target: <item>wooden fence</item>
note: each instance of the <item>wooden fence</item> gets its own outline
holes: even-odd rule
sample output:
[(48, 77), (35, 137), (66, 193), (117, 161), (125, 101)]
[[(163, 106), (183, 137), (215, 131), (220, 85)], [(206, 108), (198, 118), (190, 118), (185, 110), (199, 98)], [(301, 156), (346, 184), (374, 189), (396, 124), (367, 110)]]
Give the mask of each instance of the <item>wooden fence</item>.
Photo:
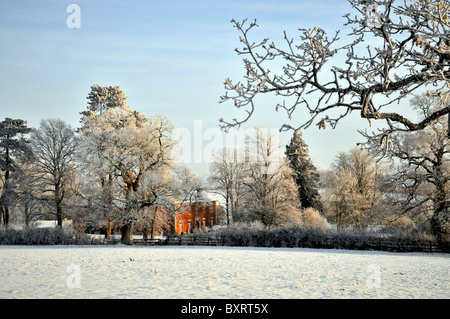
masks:
[(374, 238), (360, 243), (356, 242), (352, 243), (339, 243), (338, 241), (330, 240), (323, 242), (319, 241), (315, 242), (301, 242), (303, 241), (290, 242), (282, 241), (261, 243), (237, 242), (231, 240), (225, 236), (169, 236), (163, 239), (133, 239), (133, 245), (145, 246), (166, 245), (172, 246), (176, 245), (193, 246), (245, 246), (268, 247), (310, 248), (341, 249), (372, 250), (399, 252), (427, 252), (431, 253), (442, 252), (448, 252), (448, 250), (442, 248), (435, 241), (423, 241), (412, 243), (407, 241), (403, 242), (398, 240), (387, 238)]
[(193, 237), (187, 236), (169, 236), (164, 239), (133, 239), (133, 245), (145, 245), (149, 246), (158, 245), (179, 245), (212, 246), (217, 246), (221, 243), (215, 238), (207, 236), (197, 236)]

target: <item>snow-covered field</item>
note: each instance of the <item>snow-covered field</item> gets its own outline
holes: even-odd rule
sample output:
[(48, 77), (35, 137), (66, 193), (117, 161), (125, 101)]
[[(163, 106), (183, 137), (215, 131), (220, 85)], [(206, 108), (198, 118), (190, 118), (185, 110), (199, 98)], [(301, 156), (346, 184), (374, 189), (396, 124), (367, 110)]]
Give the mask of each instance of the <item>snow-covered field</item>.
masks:
[(449, 255), (440, 254), (375, 252), (362, 251), (274, 248), (202, 247), (130, 247), (116, 244), (115, 246), (0, 246), (0, 298), (206, 298), (411, 298), (450, 298)]

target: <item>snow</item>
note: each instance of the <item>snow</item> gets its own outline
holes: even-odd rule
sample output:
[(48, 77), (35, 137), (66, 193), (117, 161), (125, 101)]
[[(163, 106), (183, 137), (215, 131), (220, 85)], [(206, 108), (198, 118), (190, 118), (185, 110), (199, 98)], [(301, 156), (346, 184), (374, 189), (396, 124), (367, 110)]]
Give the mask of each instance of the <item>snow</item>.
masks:
[[(57, 225), (57, 220), (37, 220), (32, 223), (32, 226), (38, 228), (55, 228)], [(72, 220), (64, 219), (63, 218), (62, 224), (63, 228), (72, 228), (73, 222)], [(15, 230), (20, 230), (24, 229), (24, 224), (22, 223), (11, 223), (10, 227)]]
[(290, 298), (450, 298), (450, 280), (449, 276), (450, 256), (445, 254), (397, 253), (370, 251), (325, 250), (293, 248), (206, 247), (172, 246), (168, 247), (158, 246), (147, 247), (125, 246), (120, 244), (111, 246), (0, 246), (0, 298), (187, 298), (263, 298), (267, 299)]

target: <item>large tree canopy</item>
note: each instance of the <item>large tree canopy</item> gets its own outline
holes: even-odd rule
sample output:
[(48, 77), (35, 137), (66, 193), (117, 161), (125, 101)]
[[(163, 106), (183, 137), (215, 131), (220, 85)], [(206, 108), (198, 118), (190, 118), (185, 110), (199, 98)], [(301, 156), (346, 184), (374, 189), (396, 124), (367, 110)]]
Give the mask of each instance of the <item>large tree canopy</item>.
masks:
[(234, 84), (228, 77), (225, 81), (226, 94), (221, 97), (221, 102), (232, 100), (236, 107), (246, 109), (246, 117), (229, 121), (220, 118), (222, 128), (227, 129), (234, 126), (239, 126), (251, 117), (255, 109), (255, 96), (273, 93), (280, 98), (275, 110), (285, 110), (290, 120), (297, 107), (306, 108), (311, 116), (302, 123), (284, 123), (281, 130), (307, 128), (313, 123), (324, 129), (328, 124), (335, 127), (339, 120), (356, 110), (366, 120), (385, 120), (385, 127), (372, 135), (386, 139), (392, 131), (415, 131), (424, 129), (433, 121), (450, 113), (450, 108), (448, 104), (417, 121), (410, 117), (409, 112), (400, 112), (398, 103), (413, 92), (428, 90), (435, 94), (449, 94), (450, 60), (450, 35), (449, 14), (450, 2), (446, 0), (410, 0), (402, 1), (388, 0), (382, 1), (348, 0), (355, 13), (345, 15), (345, 25), (352, 27), (345, 44), (341, 41), (339, 31), (330, 36), (321, 28), (300, 29), (299, 39), (294, 40), (284, 33), (285, 47), (277, 46), (267, 38), (260, 42), (250, 41), (250, 32), (257, 26), (256, 21), (249, 23), (245, 20), (241, 22), (232, 20), (233, 25), (240, 33), (241, 48), (237, 48), (236, 52), (244, 57), (245, 79)]
[[(109, 108), (100, 115), (91, 118), (83, 123), (88, 123), (89, 131), (84, 130), (84, 146), (87, 153), (85, 160), (91, 160), (95, 165), (98, 173), (112, 173), (116, 183), (124, 192), (122, 204), (118, 204), (122, 213), (122, 243), (130, 243), (131, 237), (131, 228), (138, 211), (153, 202), (155, 198), (150, 198), (139, 193), (144, 180), (172, 163), (171, 152), (174, 144), (171, 138), (171, 133), (173, 129), (173, 123), (164, 115), (147, 116), (131, 109), (128, 105), (115, 108)], [(146, 200), (142, 201), (145, 196)]]

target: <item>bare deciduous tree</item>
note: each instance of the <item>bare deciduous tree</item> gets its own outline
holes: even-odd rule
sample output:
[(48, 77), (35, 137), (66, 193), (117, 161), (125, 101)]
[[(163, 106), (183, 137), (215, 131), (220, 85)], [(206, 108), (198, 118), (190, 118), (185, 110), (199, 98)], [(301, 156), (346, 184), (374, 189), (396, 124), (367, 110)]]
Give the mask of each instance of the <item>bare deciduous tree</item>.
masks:
[(160, 115), (148, 117), (139, 112), (131, 110), (127, 105), (121, 108), (110, 108), (97, 117), (95, 125), (86, 138), (94, 141), (102, 162), (106, 162), (114, 171), (116, 184), (123, 190), (124, 194), (122, 200), (122, 243), (129, 244), (131, 239), (132, 226), (138, 211), (149, 204), (142, 202), (142, 198), (138, 192), (141, 188), (143, 177), (156, 171), (171, 163), (171, 151), (174, 144), (170, 137), (173, 126), (167, 117)]
[(333, 172), (329, 173), (328, 180), (326, 184), (326, 193), (324, 197), (327, 198), (329, 217), (334, 220), (338, 228), (345, 226), (351, 225), (364, 228), (369, 224), (377, 221), (376, 215), (378, 212), (375, 208), (381, 196), (378, 184), (378, 177), (381, 173), (379, 168), (377, 167), (375, 158), (366, 151), (359, 148), (353, 148), (348, 152), (339, 154), (336, 158), (333, 164)]
[[(315, 122), (321, 129), (328, 124), (335, 127), (339, 120), (355, 111), (365, 120), (385, 120), (385, 128), (370, 135), (386, 142), (390, 133), (396, 131), (415, 131), (424, 129), (434, 121), (450, 113), (450, 107), (448, 103), (433, 111), (419, 121), (409, 118), (408, 113), (401, 113), (396, 106), (400, 101), (428, 85), (433, 87), (435, 93), (444, 94), (442, 89), (449, 87), (450, 67), (450, 31), (449, 14), (450, 4), (448, 0), (377, 1), (348, 0), (356, 14), (347, 14), (345, 25), (353, 28), (345, 45), (340, 42), (339, 31), (330, 36), (322, 28), (300, 29), (299, 43), (284, 33), (285, 47), (277, 46), (267, 38), (260, 42), (253, 42), (250, 38), (251, 31), (257, 26), (256, 21), (249, 23), (232, 20), (233, 26), (239, 31), (242, 47), (235, 50), (244, 57), (245, 76), (242, 82), (233, 83), (231, 79), (225, 79), (226, 94), (221, 97), (221, 102), (232, 100), (236, 108), (244, 108), (247, 113), (246, 118), (229, 121), (220, 118), (223, 129), (239, 126), (251, 117), (255, 109), (255, 96), (273, 93), (282, 100), (276, 106), (276, 110), (285, 110), (290, 120), (297, 107), (306, 108), (310, 115), (309, 119), (297, 125), (285, 123), (280, 129), (304, 129)], [(282, 70), (271, 69), (283, 63)], [(365, 44), (364, 40), (370, 40), (370, 44)], [(340, 57), (344, 59), (344, 63), (339, 62)]]
[[(117, 211), (113, 203), (115, 183), (114, 178), (114, 168), (108, 161), (104, 160), (102, 153), (103, 152), (101, 140), (93, 138), (86, 138), (81, 140), (83, 149), (80, 153), (84, 176), (90, 174), (90, 176), (85, 176), (88, 183), (84, 183), (85, 188), (84, 191), (89, 198), (88, 200), (92, 203), (91, 208), (97, 213), (97, 217), (101, 219), (105, 224), (105, 238), (109, 240), (111, 233), (112, 221), (117, 217)], [(129, 109), (126, 100), (128, 99), (119, 86), (110, 86), (104, 87), (97, 84), (93, 84), (89, 93), (87, 110), (79, 113), (82, 115), (81, 121), (81, 126), (78, 130), (84, 137), (88, 137), (98, 126), (105, 125), (105, 118), (101, 115), (108, 110), (113, 109)], [(117, 119), (112, 118), (108, 125), (118, 129), (122, 123)]]
[[(392, 148), (388, 155), (391, 160), (396, 164), (397, 170), (393, 176), (393, 182), (395, 183), (397, 192), (405, 194), (403, 200), (399, 200), (400, 206), (399, 214), (408, 214), (416, 209), (423, 213), (429, 211), (431, 230), (438, 240), (448, 240), (450, 235), (450, 216), (449, 212), (450, 204), (449, 196), (450, 190), (450, 158), (449, 139), (445, 136), (448, 129), (448, 122), (443, 118), (439, 118), (431, 123), (420, 135), (416, 131), (412, 134), (398, 133), (392, 136)], [(436, 97), (429, 97), (425, 95), (415, 96), (411, 101), (411, 105), (419, 110), (421, 118), (425, 118), (449, 102)]]
[(26, 227), (31, 226), (34, 221), (42, 217), (45, 205), (40, 199), (41, 192), (40, 175), (35, 163), (35, 158), (29, 157), (21, 161), (20, 165), (21, 167), (19, 176), (17, 177), (18, 181), (17, 198), (18, 209), (22, 211)]
[(250, 141), (249, 154), (250, 160), (248, 164), (247, 173), (242, 182), (246, 188), (245, 209), (245, 215), (248, 221), (258, 221), (268, 228), (275, 226), (285, 225), (291, 223), (301, 223), (300, 203), (297, 191), (297, 187), (293, 179), (293, 172), (286, 158), (282, 156), (280, 149), (280, 145), (277, 145), (277, 139), (265, 130), (257, 129), (255, 137)]
[[(42, 194), (41, 198), (53, 203), (58, 226), (62, 227), (63, 211), (63, 201), (69, 197), (73, 191), (73, 182), (76, 178), (75, 160), (77, 147), (79, 146), (79, 138), (75, 136), (74, 131), (70, 126), (60, 119), (49, 119), (40, 121), (40, 127), (32, 131), (30, 140), (33, 148), (33, 152), (36, 159), (35, 164), (40, 176), (40, 187)], [(45, 194), (51, 193), (50, 197)]]
[(244, 188), (243, 180), (246, 174), (247, 164), (243, 155), (237, 148), (224, 148), (218, 152), (214, 158), (214, 162), (210, 165), (210, 173), (209, 180), (213, 189), (212, 191), (222, 196), (225, 201), (225, 206), (227, 221), (227, 225), (231, 224), (233, 220), (233, 216), (240, 210), (243, 202)]

